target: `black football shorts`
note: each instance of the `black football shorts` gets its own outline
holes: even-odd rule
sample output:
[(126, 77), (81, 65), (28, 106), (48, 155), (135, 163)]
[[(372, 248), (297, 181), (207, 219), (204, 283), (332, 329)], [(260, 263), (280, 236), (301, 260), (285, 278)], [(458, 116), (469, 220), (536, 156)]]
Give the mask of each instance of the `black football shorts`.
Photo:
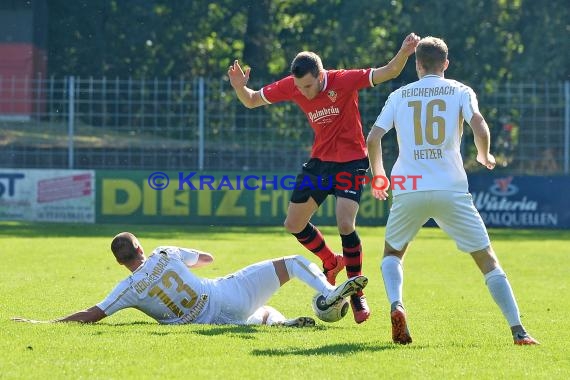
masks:
[(352, 199), (359, 204), (364, 185), (364, 179), (369, 167), (369, 162), (367, 158), (342, 163), (322, 161), (312, 157), (308, 162), (304, 163), (302, 169), (301, 173), (297, 175), (296, 180), (295, 187), (291, 196), (291, 203), (305, 203), (311, 196), (319, 206), (323, 203), (329, 194), (333, 194), (337, 197)]

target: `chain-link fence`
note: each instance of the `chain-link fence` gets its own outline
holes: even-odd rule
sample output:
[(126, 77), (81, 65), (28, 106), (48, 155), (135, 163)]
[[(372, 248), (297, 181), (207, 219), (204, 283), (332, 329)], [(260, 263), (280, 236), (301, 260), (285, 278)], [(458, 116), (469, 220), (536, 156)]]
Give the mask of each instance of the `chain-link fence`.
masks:
[[(226, 170), (297, 171), (300, 164), (308, 158), (313, 137), (306, 118), (294, 104), (288, 103), (249, 110), (241, 105), (227, 81), (220, 79), (157, 79), (147, 80), (69, 77), (62, 79), (52, 78), (35, 80), (0, 78), (0, 166), (14, 168), (141, 169), (176, 170)], [(568, 174), (570, 143), (570, 82), (552, 83), (504, 83), (486, 87), (473, 86), (478, 95), (480, 107), (491, 127), (493, 152), (497, 158), (499, 166), (513, 174)], [(387, 97), (401, 83), (391, 82), (360, 92), (360, 110), (366, 135)], [(474, 161), (475, 154), (470, 128), (464, 128), (463, 149), (466, 169), (471, 172), (481, 169)], [(388, 168), (398, 155), (395, 135), (391, 131), (383, 144)]]

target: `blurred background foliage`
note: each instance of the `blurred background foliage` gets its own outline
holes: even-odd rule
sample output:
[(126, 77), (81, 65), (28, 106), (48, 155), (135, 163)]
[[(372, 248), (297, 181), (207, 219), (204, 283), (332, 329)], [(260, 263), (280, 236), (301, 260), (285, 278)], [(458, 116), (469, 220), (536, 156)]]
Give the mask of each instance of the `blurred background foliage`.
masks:
[[(12, 145), (2, 150), (4, 161), (16, 166), (66, 165), (70, 98), (67, 85), (74, 76), (74, 118), (77, 122), (76, 148), (85, 157), (83, 165), (118, 165), (170, 167), (197, 165), (199, 148), (204, 148), (207, 168), (294, 169), (309, 155), (313, 136), (303, 113), (292, 103), (248, 110), (238, 102), (226, 79), (227, 68), (236, 58), (253, 69), (250, 84), (254, 89), (287, 75), (291, 59), (302, 49), (318, 52), (326, 68), (363, 68), (383, 66), (396, 53), (407, 33), (443, 37), (449, 46), (451, 64), (445, 76), (468, 84), (477, 92), (481, 110), (491, 127), (492, 148), (502, 168), (513, 173), (568, 173), (568, 85), (570, 81), (570, 7), (567, 0), (389, 0), (73, 0), (49, 0), (47, 37), (48, 77), (37, 89), (37, 105), (44, 115), (28, 124), (0, 122), (0, 135)], [(398, 78), (359, 95), (364, 134), (369, 130), (391, 90), (417, 79), (413, 57)], [(397, 141), (394, 133), (382, 140), (387, 164), (397, 158)], [(475, 157), (472, 132), (465, 127), (462, 150), (465, 158)], [(22, 4), (32, 5), (32, 0), (1, 0), (0, 8), (20, 8)], [(150, 149), (155, 145), (177, 147), (174, 154), (162, 154), (163, 149)], [(465, 166), (473, 171), (482, 169), (473, 159), (465, 159)]]
[[(570, 79), (570, 8), (567, 0), (536, 1), (532, 0), (467, 0), (459, 1), (425, 0), (320, 0), (177, 0), (108, 0), (88, 1), (49, 0), (48, 73), (54, 76), (156, 77), (189, 78), (200, 76), (219, 79), (224, 76), (229, 65), (236, 57), (252, 68), (252, 78), (266, 82), (287, 74), (289, 62), (299, 50), (313, 50), (322, 56), (325, 68), (367, 67), (383, 65), (393, 56), (408, 33), (414, 32), (422, 36), (431, 35), (444, 38), (449, 46), (451, 63), (447, 77), (490, 87), (500, 81), (560, 81)], [(408, 64), (400, 80), (405, 83), (415, 80), (415, 66)]]

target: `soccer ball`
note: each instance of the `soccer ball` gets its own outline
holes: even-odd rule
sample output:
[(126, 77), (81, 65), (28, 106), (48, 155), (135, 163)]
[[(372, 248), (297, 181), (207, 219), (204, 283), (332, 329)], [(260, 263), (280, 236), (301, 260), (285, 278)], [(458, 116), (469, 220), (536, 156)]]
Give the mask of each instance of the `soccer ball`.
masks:
[(325, 322), (336, 322), (343, 318), (347, 314), (349, 306), (348, 300), (344, 298), (339, 300), (332, 305), (327, 306), (325, 302), (325, 296), (321, 293), (317, 293), (313, 298), (312, 303), (312, 307), (314, 311), (316, 316), (321, 320)]

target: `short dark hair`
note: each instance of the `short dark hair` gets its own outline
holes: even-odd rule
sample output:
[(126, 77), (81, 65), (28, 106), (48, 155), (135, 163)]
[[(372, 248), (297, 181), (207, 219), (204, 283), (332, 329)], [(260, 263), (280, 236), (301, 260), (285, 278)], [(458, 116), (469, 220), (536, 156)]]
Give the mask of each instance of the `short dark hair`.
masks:
[(421, 39), (418, 44), (415, 51), (416, 59), (426, 72), (433, 72), (442, 69), (448, 57), (448, 48), (445, 42), (439, 38), (429, 36)]
[(132, 233), (128, 232), (123, 232), (116, 235), (113, 239), (111, 243), (111, 249), (117, 261), (122, 264), (129, 262), (136, 258), (142, 249), (138, 240)]
[(293, 60), (291, 64), (291, 74), (298, 78), (304, 77), (307, 73), (311, 73), (312, 76), (316, 78), (318, 77), (323, 68), (322, 62), (320, 58), (315, 52), (304, 51), (297, 54), (297, 55)]

